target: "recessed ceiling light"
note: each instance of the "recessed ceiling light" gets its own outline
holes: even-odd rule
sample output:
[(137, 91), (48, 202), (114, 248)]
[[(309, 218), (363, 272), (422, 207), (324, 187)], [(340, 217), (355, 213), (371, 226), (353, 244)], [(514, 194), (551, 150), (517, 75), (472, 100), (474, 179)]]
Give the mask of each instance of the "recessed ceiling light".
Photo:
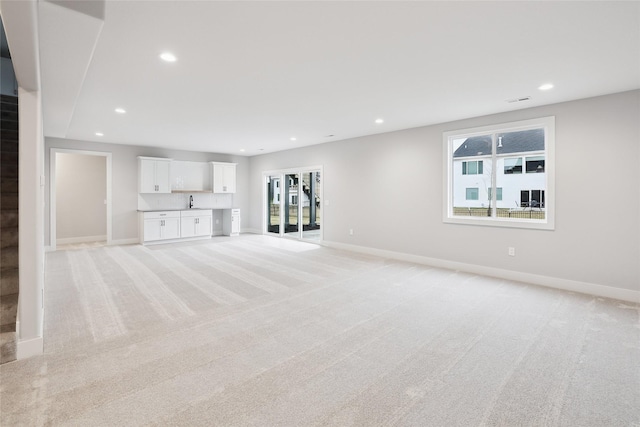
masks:
[(544, 91), (552, 89), (554, 86), (553, 84), (547, 83), (547, 84), (540, 85), (538, 89)]
[(245, 152), (245, 149), (243, 148), (238, 151), (242, 152)]
[(384, 120), (381, 118), (379, 118), (375, 120), (376, 125), (377, 124), (381, 124), (384, 123)]
[(105, 135), (101, 132), (95, 132), (95, 135), (98, 136), (103, 136)]
[(125, 114), (126, 112), (127, 111), (122, 108), (116, 108), (115, 111), (116, 113), (121, 114)]
[(168, 52), (165, 52), (160, 55), (160, 57), (161, 59), (167, 62), (174, 62), (178, 59), (172, 53)]
[(290, 139), (291, 141), (295, 141), (298, 139), (295, 137), (291, 137)]

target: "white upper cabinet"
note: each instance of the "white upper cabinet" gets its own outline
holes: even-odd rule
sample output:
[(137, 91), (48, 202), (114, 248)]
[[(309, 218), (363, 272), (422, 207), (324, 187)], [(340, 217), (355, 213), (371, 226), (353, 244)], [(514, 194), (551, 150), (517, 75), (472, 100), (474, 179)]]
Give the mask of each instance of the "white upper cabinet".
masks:
[(138, 185), (140, 193), (170, 193), (171, 191), (170, 173), (171, 165), (171, 159), (144, 157), (138, 157)]
[(212, 185), (213, 193), (236, 193), (236, 164), (234, 163), (211, 162), (212, 176)]

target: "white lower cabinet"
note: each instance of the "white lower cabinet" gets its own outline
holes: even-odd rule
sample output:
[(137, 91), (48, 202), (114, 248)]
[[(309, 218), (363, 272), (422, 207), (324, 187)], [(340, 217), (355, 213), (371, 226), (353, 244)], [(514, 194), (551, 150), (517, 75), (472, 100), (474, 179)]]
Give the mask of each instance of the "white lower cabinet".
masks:
[(181, 237), (185, 238), (192, 237), (197, 237), (212, 236), (212, 210), (191, 210), (189, 211), (181, 211)]
[(167, 211), (165, 212), (145, 212), (143, 215), (142, 227), (143, 231), (142, 241), (145, 242), (180, 238), (180, 211)]
[(168, 240), (183, 239), (204, 238), (211, 237), (212, 233), (212, 210), (201, 210), (196, 210), (140, 212), (140, 243), (144, 244)]

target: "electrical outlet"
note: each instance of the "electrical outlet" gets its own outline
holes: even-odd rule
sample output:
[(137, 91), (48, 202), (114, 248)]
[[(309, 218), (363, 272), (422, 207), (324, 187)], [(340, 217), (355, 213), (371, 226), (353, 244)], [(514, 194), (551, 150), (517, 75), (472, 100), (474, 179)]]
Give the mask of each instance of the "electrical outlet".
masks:
[(349, 229), (349, 235), (353, 235), (354, 234), (354, 230), (353, 229)]
[(508, 247), (508, 255), (514, 257), (515, 257), (515, 248), (513, 247)]

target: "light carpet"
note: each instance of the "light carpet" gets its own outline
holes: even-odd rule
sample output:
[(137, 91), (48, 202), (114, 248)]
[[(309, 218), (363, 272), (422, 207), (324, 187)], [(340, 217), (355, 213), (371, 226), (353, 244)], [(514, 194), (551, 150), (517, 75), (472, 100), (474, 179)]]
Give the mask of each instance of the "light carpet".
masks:
[(146, 425), (271, 426), (640, 426), (640, 336), (639, 305), (396, 261), (265, 236), (245, 235), (235, 238), (215, 238), (209, 241), (156, 246), (111, 246), (52, 252), (46, 256), (45, 355), (0, 366), (0, 425), (128, 426)]

